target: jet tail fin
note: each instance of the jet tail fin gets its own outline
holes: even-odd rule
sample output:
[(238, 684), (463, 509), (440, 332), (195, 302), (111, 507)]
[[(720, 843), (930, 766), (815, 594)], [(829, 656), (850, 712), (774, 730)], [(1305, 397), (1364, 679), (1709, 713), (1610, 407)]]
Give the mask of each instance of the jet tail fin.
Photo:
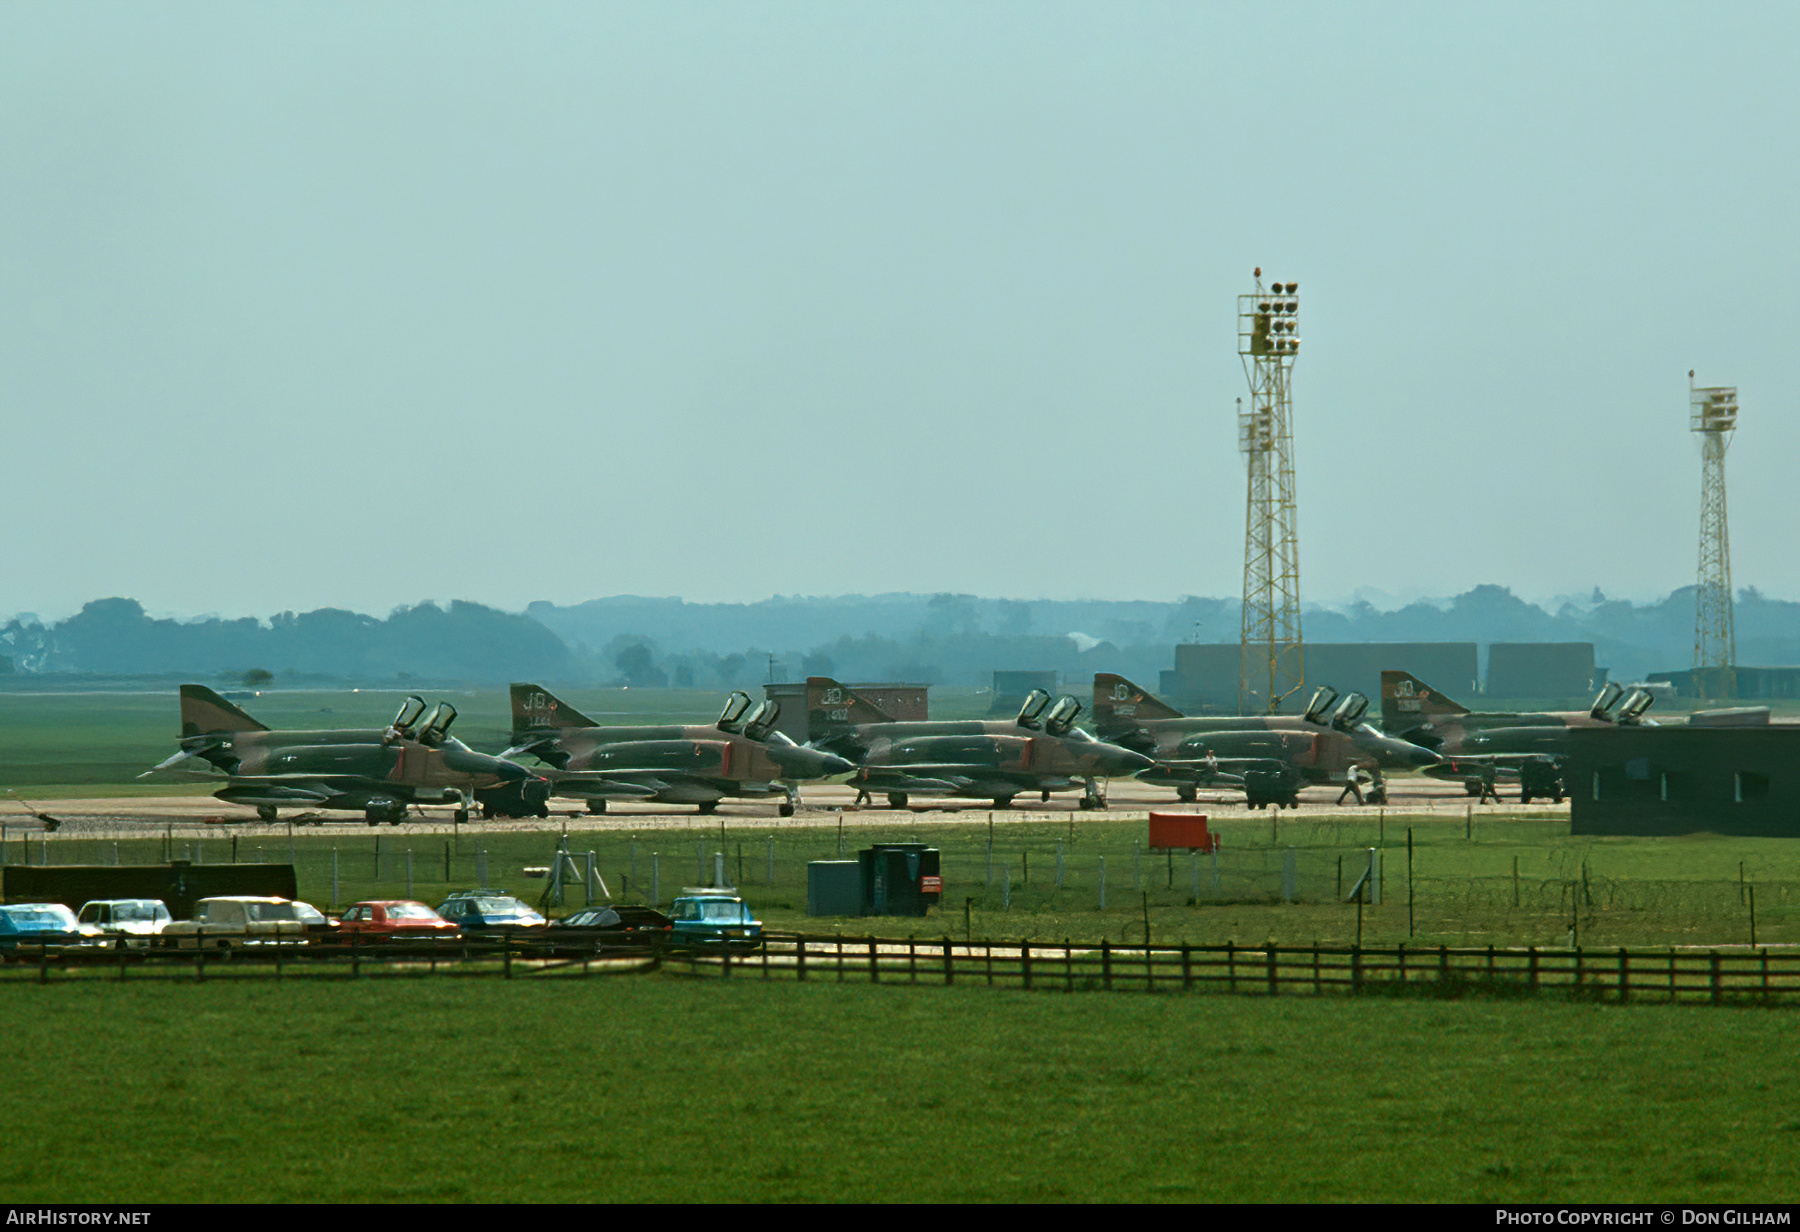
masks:
[(1137, 726), (1141, 721), (1185, 717), (1182, 712), (1156, 699), (1149, 691), (1114, 673), (1095, 673), (1093, 685), (1093, 712), (1096, 729), (1100, 731), (1114, 731)]
[(1435, 718), (1469, 714), (1468, 709), (1422, 682), (1406, 671), (1386, 670), (1381, 672), (1382, 690), (1382, 716), (1384, 728), (1390, 732), (1423, 726)]
[(183, 738), (216, 732), (269, 731), (268, 727), (205, 685), (183, 684), (179, 690)]
[(894, 722), (895, 718), (850, 688), (829, 677), (807, 677), (806, 687), (808, 730), (809, 739), (817, 739), (850, 725)]
[(587, 728), (599, 725), (542, 687), (534, 684), (516, 682), (511, 685), (513, 732), (561, 728)]

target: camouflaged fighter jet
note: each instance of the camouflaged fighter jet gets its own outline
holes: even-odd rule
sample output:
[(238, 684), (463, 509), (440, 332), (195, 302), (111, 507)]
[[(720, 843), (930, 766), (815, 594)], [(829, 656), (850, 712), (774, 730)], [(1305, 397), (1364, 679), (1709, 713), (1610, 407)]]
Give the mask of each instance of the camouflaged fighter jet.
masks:
[(635, 799), (661, 803), (695, 804), (700, 812), (711, 813), (724, 797), (760, 799), (780, 796), (779, 815), (792, 816), (799, 802), (798, 782), (850, 773), (856, 767), (842, 757), (800, 746), (775, 728), (780, 704), (769, 700), (752, 710), (749, 696), (733, 692), (714, 725), (600, 726), (538, 685), (516, 683), (511, 686), (513, 721), (512, 745), (503, 756), (528, 754), (554, 768), (546, 772), (555, 795), (586, 799), (590, 813), (605, 812), (608, 799)]
[(1201, 786), (1244, 786), (1253, 807), (1268, 803), (1292, 807), (1296, 793), (1306, 785), (1342, 785), (1351, 766), (1405, 769), (1434, 765), (1441, 759), (1432, 751), (1382, 733), (1361, 720), (1369, 700), (1358, 692), (1342, 699), (1329, 687), (1318, 689), (1304, 714), (1297, 716), (1186, 716), (1120, 675), (1097, 672), (1093, 683), (1096, 730), (1101, 737), (1156, 758), (1157, 765), (1137, 776), (1143, 781), (1174, 786), (1181, 801), (1194, 801)]
[(854, 760), (859, 768), (851, 783), (869, 792), (883, 791), (891, 808), (906, 808), (912, 793), (994, 800), (995, 807), (1008, 808), (1016, 795), (1036, 791), (1046, 803), (1052, 793), (1084, 786), (1081, 808), (1105, 808), (1100, 781), (1135, 774), (1153, 764), (1145, 755), (1098, 740), (1073, 725), (1083, 706), (1074, 697), (1064, 697), (1052, 705), (1049, 693), (1034, 689), (1014, 721), (898, 721), (847, 686), (825, 677), (807, 678), (809, 744)]
[(1560, 804), (1567, 792), (1560, 773), (1568, 752), (1569, 732), (1576, 727), (1645, 724), (1644, 713), (1654, 700), (1650, 693), (1609, 683), (1596, 698), (1589, 711), (1522, 713), (1470, 711), (1405, 671), (1382, 671), (1382, 723), (1387, 732), (1438, 752), (1442, 763), (1425, 772), (1435, 777), (1460, 781), (1470, 796), (1482, 792), (1484, 770), (1491, 765), (1494, 776), (1518, 779), (1522, 802), (1528, 803), (1535, 797), (1548, 797)]
[(424, 699), (408, 696), (388, 729), (274, 731), (204, 685), (180, 686), (181, 723), (180, 752), (145, 773), (182, 768), (184, 762), (199, 761), (228, 776), (227, 786), (213, 794), (220, 800), (254, 806), (261, 820), (276, 821), (280, 808), (362, 810), (369, 825), (398, 824), (410, 804), (455, 802), (458, 821), (466, 820), (475, 801), (479, 801), (484, 815), (547, 815), (548, 784), (515, 763), (475, 752), (448, 734), (457, 712), (449, 703), (441, 703), (427, 715)]

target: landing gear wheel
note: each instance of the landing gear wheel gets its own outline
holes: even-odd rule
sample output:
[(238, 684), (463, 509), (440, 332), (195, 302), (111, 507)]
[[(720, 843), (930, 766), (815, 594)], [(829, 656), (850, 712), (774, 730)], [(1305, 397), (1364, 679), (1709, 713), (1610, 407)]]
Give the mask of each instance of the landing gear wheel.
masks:
[(1047, 789), (1040, 792), (1040, 802), (1046, 804), (1050, 803), (1051, 792)]
[(469, 819), (469, 810), (465, 808), (460, 808), (454, 811), (453, 819), (457, 823), (466, 823)]
[(697, 812), (701, 814), (711, 814), (717, 811), (718, 801), (708, 801), (697, 804)]
[(904, 792), (888, 792), (886, 796), (889, 807), (896, 809), (905, 809), (908, 805), (908, 794)]
[(1002, 798), (997, 798), (994, 803), (996, 809), (1005, 810), (1010, 810), (1013, 806), (1013, 797), (1006, 797)]
[(485, 804), (480, 806), (480, 815), (483, 820), (488, 820), (492, 818), (493, 814), (489, 806)]
[(272, 822), (278, 819), (278, 810), (275, 806), (267, 805), (257, 806), (256, 813), (258, 818), (265, 822)]
[(589, 815), (601, 815), (607, 812), (607, 801), (603, 799), (589, 801), (587, 811)]
[(1178, 800), (1184, 803), (1195, 803), (1197, 800), (1197, 788), (1192, 786), (1182, 786), (1177, 788), (1177, 792)]
[(547, 805), (543, 804), (538, 804), (535, 809), (533, 815), (540, 819), (547, 819), (550, 815)]
[(1084, 810), (1104, 810), (1106, 806), (1104, 801), (1095, 795), (1083, 795), (1079, 806)]
[(794, 816), (795, 812), (795, 806), (791, 803), (784, 802), (778, 806), (778, 815), (785, 818)]

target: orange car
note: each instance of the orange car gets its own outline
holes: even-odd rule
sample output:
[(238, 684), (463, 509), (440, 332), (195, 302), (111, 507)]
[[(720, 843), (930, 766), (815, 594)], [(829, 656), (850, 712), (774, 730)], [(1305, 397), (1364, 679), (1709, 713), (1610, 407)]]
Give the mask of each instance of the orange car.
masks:
[(345, 910), (340, 919), (340, 933), (345, 934), (360, 934), (393, 937), (400, 936), (425, 936), (457, 933), (458, 928), (422, 902), (403, 900), (370, 900), (357, 903)]

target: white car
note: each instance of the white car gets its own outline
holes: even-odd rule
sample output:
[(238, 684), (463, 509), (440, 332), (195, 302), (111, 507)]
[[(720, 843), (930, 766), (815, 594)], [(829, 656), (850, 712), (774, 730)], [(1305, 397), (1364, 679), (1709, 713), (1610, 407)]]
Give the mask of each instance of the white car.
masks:
[(173, 948), (192, 948), (203, 944), (209, 948), (228, 949), (236, 945), (305, 943), (309, 933), (326, 931), (334, 927), (324, 914), (308, 903), (278, 898), (250, 896), (224, 896), (198, 900), (191, 920), (169, 922), (160, 935), (161, 946)]
[(116, 900), (95, 900), (84, 903), (78, 915), (78, 926), (82, 935), (96, 944), (115, 944), (121, 948), (129, 944), (148, 945), (148, 939), (160, 934), (173, 917), (163, 901), (151, 899), (120, 899)]

